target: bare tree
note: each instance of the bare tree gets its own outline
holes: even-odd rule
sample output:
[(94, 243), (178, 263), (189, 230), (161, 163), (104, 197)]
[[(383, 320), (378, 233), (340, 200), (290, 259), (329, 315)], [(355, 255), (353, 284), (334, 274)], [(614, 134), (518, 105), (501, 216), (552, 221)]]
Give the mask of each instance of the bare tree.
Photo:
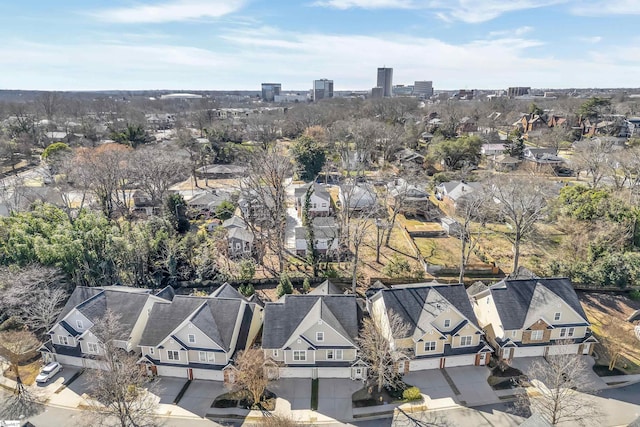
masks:
[(353, 247), (351, 264), (352, 262), (352, 291), (354, 295), (356, 294), (358, 265), (359, 261), (361, 248), (364, 244), (365, 238), (369, 237), (371, 229), (375, 226), (373, 218), (375, 217), (375, 209), (373, 209), (368, 213), (363, 215), (359, 218), (351, 222), (349, 230), (349, 239)]
[(490, 181), (490, 193), (496, 202), (496, 210), (512, 228), (503, 235), (512, 243), (514, 256), (512, 271), (514, 275), (518, 271), (520, 252), (520, 246), (522, 242), (534, 229), (535, 224), (539, 221), (545, 211), (546, 201), (550, 193), (548, 181), (533, 177), (521, 177), (507, 175)]
[(37, 99), (39, 106), (42, 110), (47, 120), (51, 122), (53, 121), (59, 109), (61, 101), (61, 98), (58, 92), (44, 92)]
[(588, 399), (589, 395), (584, 393), (591, 391), (592, 386), (587, 373), (589, 369), (583, 356), (575, 354), (558, 354), (549, 356), (545, 359), (534, 360), (526, 374), (530, 380), (536, 385), (536, 394), (523, 393), (518, 395), (517, 407), (540, 415), (553, 426), (566, 423), (570, 425), (583, 424), (590, 422), (595, 424), (601, 415), (597, 406)]
[(287, 212), (286, 189), (285, 191), (286, 181), (292, 174), (292, 164), (289, 158), (276, 148), (272, 148), (265, 150), (257, 150), (252, 153), (248, 163), (248, 175), (240, 182), (241, 198), (241, 208), (244, 204), (243, 212), (255, 235), (257, 233), (256, 223), (260, 222), (260, 231), (267, 236), (267, 242), (278, 257), (280, 271), (284, 271), (286, 258), (285, 249), (285, 240)]
[(260, 144), (263, 150), (267, 150), (273, 142), (277, 139), (281, 132), (280, 120), (282, 119), (279, 115), (266, 113), (262, 113), (251, 117), (247, 121), (247, 132), (248, 136), (251, 140)]
[(181, 129), (177, 129), (177, 143), (179, 147), (183, 149), (188, 153), (190, 162), (190, 171), (195, 187), (198, 187), (197, 172), (196, 174), (197, 169), (200, 164), (203, 157), (203, 148), (199, 142), (192, 136), (190, 130), (183, 128)]
[(571, 159), (571, 163), (576, 170), (586, 172), (587, 176), (592, 176), (589, 184), (592, 188), (596, 188), (600, 183), (602, 179), (606, 174), (608, 161), (611, 156), (611, 152), (613, 144), (611, 142), (601, 139), (593, 139), (589, 140), (584, 140), (576, 143), (573, 155)]
[(623, 323), (611, 316), (606, 316), (605, 320), (601, 318), (601, 324), (600, 328), (601, 332), (598, 336), (601, 346), (606, 356), (609, 360), (609, 370), (611, 371), (617, 366), (620, 359), (628, 350), (632, 350), (637, 343), (633, 330), (630, 324)]
[(486, 219), (486, 206), (491, 202), (479, 192), (477, 191), (463, 197), (456, 206), (456, 213), (460, 220), (459, 224), (455, 233), (460, 241), (460, 264), (459, 283), (464, 283), (465, 270), (471, 256), (478, 244), (478, 239), (481, 228), (477, 228), (477, 235), (473, 237), (472, 228), (472, 222), (478, 222), (483, 223)]
[(163, 202), (168, 192), (171, 185), (186, 178), (185, 173), (187, 169), (187, 165), (180, 159), (166, 151), (158, 149), (154, 147), (148, 147), (134, 151), (132, 159), (132, 172), (141, 189), (149, 195), (155, 205), (164, 206)]
[(23, 383), (21, 378), (19, 366), (20, 364), (33, 358), (37, 353), (40, 343), (37, 339), (34, 334), (26, 330), (0, 331), (0, 356), (8, 360), (16, 378), (16, 387), (11, 395), (5, 400), (0, 403), (0, 418), (9, 419), (16, 419), (37, 414), (44, 409), (38, 397), (26, 388)]
[(390, 310), (387, 314), (389, 327), (385, 328), (370, 318), (364, 319), (363, 324), (358, 340), (361, 356), (364, 362), (368, 364), (368, 375), (377, 387), (379, 393), (383, 387), (393, 387), (401, 383), (401, 375), (398, 371), (398, 361), (408, 358), (408, 349), (397, 346), (393, 340), (405, 338), (409, 330), (408, 326), (398, 314)]
[(98, 338), (98, 356), (102, 368), (91, 371), (89, 394), (92, 398), (89, 402), (89, 408), (95, 416), (95, 423), (101, 425), (112, 425), (114, 418), (121, 427), (153, 426), (157, 405), (156, 398), (149, 392), (153, 385), (137, 363), (138, 357), (135, 353), (128, 353), (115, 342), (123, 340), (123, 331), (119, 316), (108, 309), (104, 316), (94, 324), (90, 331)]
[(252, 407), (259, 407), (263, 396), (269, 381), (264, 368), (264, 353), (262, 349), (258, 348), (252, 348), (241, 351), (235, 361), (234, 365), (237, 370), (235, 377), (235, 383), (231, 386), (236, 390), (245, 390), (248, 394), (249, 399), (252, 403)]

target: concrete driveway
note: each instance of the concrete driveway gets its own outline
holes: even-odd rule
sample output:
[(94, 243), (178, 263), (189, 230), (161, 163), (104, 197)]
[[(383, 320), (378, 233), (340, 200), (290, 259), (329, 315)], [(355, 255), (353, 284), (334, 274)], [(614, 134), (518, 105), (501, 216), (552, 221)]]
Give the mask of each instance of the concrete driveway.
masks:
[(223, 382), (217, 381), (193, 380), (187, 390), (177, 405), (194, 414), (204, 417), (207, 413), (215, 399), (220, 395), (229, 391), (225, 386)]
[(418, 387), (421, 391), (421, 393), (428, 396), (432, 399), (449, 398), (454, 397), (455, 395), (445, 378), (440, 369), (431, 369), (426, 370), (411, 372), (403, 377), (406, 384)]
[(500, 402), (499, 398), (494, 391), (488, 384), (487, 379), (490, 374), (490, 370), (483, 366), (459, 366), (461, 367), (444, 368), (460, 393), (459, 400), (467, 406), (474, 406), (490, 404)]
[(328, 417), (335, 419), (349, 419), (352, 415), (352, 394), (364, 387), (363, 383), (359, 381), (355, 381), (348, 379), (343, 379), (321, 378), (318, 383), (319, 389), (319, 393), (318, 412)]
[[(590, 390), (594, 391), (606, 389), (608, 388), (606, 382), (595, 373), (592, 368), (595, 362), (592, 356), (581, 356), (581, 357), (585, 364), (585, 368), (584, 375), (588, 383), (583, 391), (586, 390)], [(531, 367), (534, 362), (538, 362), (544, 364), (548, 363), (543, 357), (540, 356), (536, 357), (530, 357), (514, 358), (510, 365), (522, 371), (525, 375), (531, 371)]]
[(284, 379), (280, 379), (272, 383), (269, 387), (278, 397), (288, 401), (291, 406), (291, 410), (304, 409), (310, 409), (311, 395), (311, 379), (293, 378), (286, 378)]
[(164, 404), (172, 404), (174, 400), (184, 385), (188, 380), (180, 378), (164, 377), (158, 377), (154, 386), (154, 394), (161, 398), (160, 399), (159, 403)]

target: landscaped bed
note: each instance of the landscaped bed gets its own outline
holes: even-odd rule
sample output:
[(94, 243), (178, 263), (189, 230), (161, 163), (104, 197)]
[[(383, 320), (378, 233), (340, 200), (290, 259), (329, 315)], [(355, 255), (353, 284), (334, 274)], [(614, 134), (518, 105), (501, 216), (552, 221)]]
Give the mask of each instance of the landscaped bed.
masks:
[[(369, 386), (355, 392), (352, 396), (352, 403), (354, 408), (382, 405), (392, 403), (405, 403), (409, 401), (417, 401), (422, 399), (419, 389), (405, 384), (395, 389), (390, 389), (384, 388), (379, 393), (376, 386)], [(410, 390), (412, 391), (408, 394), (406, 392)]]
[(492, 368), (491, 374), (487, 380), (488, 384), (495, 390), (502, 390), (521, 387), (519, 386), (526, 385), (527, 377), (519, 370), (510, 366), (499, 366), (497, 365)]
[(605, 365), (595, 364), (592, 368), (595, 373), (600, 377), (615, 376), (621, 375), (625, 375), (625, 372), (619, 369), (614, 367), (612, 370), (609, 370), (609, 366)]
[[(231, 392), (218, 396), (211, 405), (212, 408), (238, 408), (250, 410), (255, 408), (250, 405), (248, 399), (247, 391), (239, 391), (237, 392)], [(264, 410), (271, 411), (275, 410), (276, 396), (275, 394), (267, 390), (265, 390), (260, 403), (260, 408)]]

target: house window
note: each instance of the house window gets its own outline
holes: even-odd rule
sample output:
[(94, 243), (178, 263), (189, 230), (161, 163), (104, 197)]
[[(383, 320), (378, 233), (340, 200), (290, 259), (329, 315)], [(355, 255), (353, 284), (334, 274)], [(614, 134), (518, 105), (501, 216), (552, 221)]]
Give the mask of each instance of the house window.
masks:
[(445, 328), (449, 328), (451, 323), (450, 319), (445, 319), (444, 322), (444, 326)]
[(65, 336), (58, 336), (59, 342), (59, 344), (67, 346), (69, 345), (69, 341), (67, 337)]
[(241, 243), (236, 243), (236, 245), (235, 245), (237, 250), (241, 249)]
[(207, 352), (203, 351), (199, 351), (198, 354), (200, 363), (201, 362), (206, 362), (207, 360)]
[(512, 337), (516, 337), (517, 336), (517, 332), (518, 331), (514, 330), (512, 332)]
[(294, 350), (293, 353), (293, 360), (296, 361), (306, 361), (306, 350)]
[(278, 357), (279, 355), (279, 351), (276, 349), (275, 348), (272, 352), (273, 357)]
[(554, 315), (554, 321), (559, 321), (561, 318), (561, 313), (559, 312), (555, 312)]
[(362, 368), (356, 368), (355, 371), (356, 375), (358, 376), (362, 375)]
[(436, 342), (432, 341), (427, 341), (429, 342), (424, 342), (424, 351), (427, 352), (431, 352), (436, 350)]
[(76, 320), (76, 325), (78, 329), (83, 329), (83, 324), (82, 320)]
[(320, 205), (323, 207), (327, 207), (327, 203), (324, 202)]
[(471, 346), (472, 344), (472, 336), (462, 336), (460, 339), (460, 345), (463, 346)]
[(343, 350), (341, 349), (337, 349), (339, 350), (335, 350), (335, 359), (338, 360), (342, 360), (343, 358)]
[(196, 339), (194, 334), (189, 334), (188, 337), (188, 342), (191, 343), (196, 343)]
[(316, 335), (316, 341), (320, 342), (324, 341), (324, 332), (317, 332)]
[(87, 344), (88, 352), (91, 353), (98, 353), (98, 347), (97, 343), (88, 342)]
[(334, 358), (334, 350), (326, 350), (327, 360), (333, 360)]
[(180, 356), (179, 351), (169, 350), (167, 352), (167, 356), (168, 360), (180, 361)]
[(531, 340), (533, 341), (537, 341), (542, 340), (543, 336), (543, 331), (541, 330), (533, 330), (535, 331), (531, 331)]
[(572, 326), (571, 328), (562, 328), (560, 331), (560, 338), (571, 337), (575, 336), (574, 335), (575, 330)]
[(153, 347), (149, 347), (149, 353), (150, 355), (154, 355), (155, 349)]

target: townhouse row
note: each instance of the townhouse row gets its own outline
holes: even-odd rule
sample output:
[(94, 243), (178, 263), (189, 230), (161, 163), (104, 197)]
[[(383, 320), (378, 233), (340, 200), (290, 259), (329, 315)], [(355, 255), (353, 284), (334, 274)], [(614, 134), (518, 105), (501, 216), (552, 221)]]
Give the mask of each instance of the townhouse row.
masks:
[[(570, 281), (564, 278), (504, 280), (492, 286), (474, 286), (467, 291), (462, 284), (425, 283), (387, 287), (379, 283), (369, 288), (365, 301), (347, 293), (328, 280), (307, 295), (286, 295), (276, 302), (263, 303), (254, 296), (247, 299), (226, 283), (207, 297), (177, 295), (170, 286), (154, 294), (151, 290), (124, 287), (76, 288), (49, 334), (51, 339), (40, 348), (45, 361), (56, 360), (66, 365), (100, 368), (101, 344), (91, 330), (109, 310), (117, 315), (121, 326), (116, 344), (122, 349), (139, 355), (139, 363), (152, 375), (233, 382), (235, 373), (233, 360), (237, 352), (260, 343), (265, 355), (265, 369), (270, 378), (347, 378), (365, 380), (368, 367), (361, 357), (357, 340), (364, 316), (370, 316), (389, 337), (393, 346), (406, 349), (406, 356), (396, 362), (399, 373), (456, 366), (488, 364), (492, 353), (508, 362), (515, 357), (542, 356), (559, 353), (590, 354), (595, 340), (589, 329), (589, 323)], [(392, 336), (389, 317), (399, 317), (407, 330), (401, 336)]]

